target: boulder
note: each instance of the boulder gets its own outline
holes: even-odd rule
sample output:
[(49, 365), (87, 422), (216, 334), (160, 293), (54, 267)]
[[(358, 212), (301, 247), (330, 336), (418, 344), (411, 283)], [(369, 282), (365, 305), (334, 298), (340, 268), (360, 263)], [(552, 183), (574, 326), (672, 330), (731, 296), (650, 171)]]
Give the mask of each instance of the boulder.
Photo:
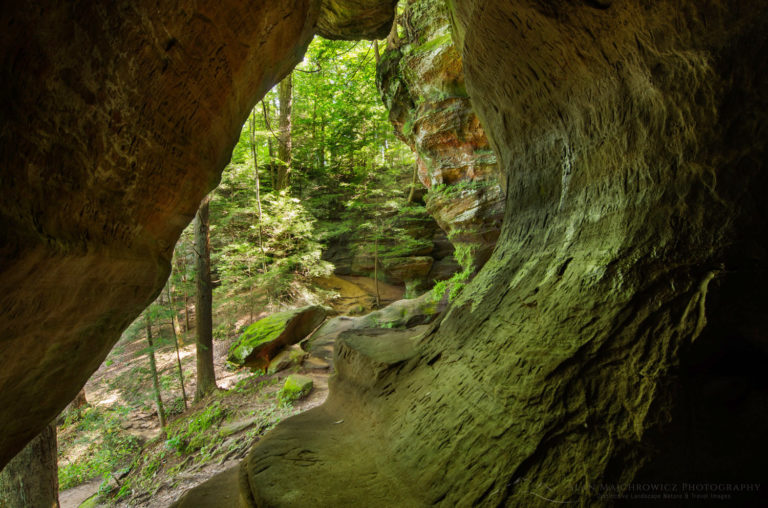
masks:
[(280, 351), (270, 362), (267, 369), (267, 374), (271, 375), (294, 366), (301, 364), (306, 354), (299, 346), (294, 345), (287, 349)]
[(298, 343), (322, 323), (326, 316), (326, 310), (319, 306), (307, 306), (270, 315), (248, 326), (237, 341), (230, 348), (228, 354), (228, 362), (241, 367), (245, 366), (257, 369), (265, 369), (280, 351), (287, 346)]
[(309, 394), (313, 387), (313, 382), (312, 378), (302, 375), (294, 374), (287, 377), (279, 393), (279, 398), (285, 402), (291, 402), (305, 397)]
[(328, 320), (305, 341), (301, 345), (303, 349), (316, 357), (321, 358), (328, 362), (333, 362), (334, 348), (337, 340), (342, 333), (349, 331), (368, 329), (384, 329), (409, 328), (430, 323), (446, 308), (447, 304), (444, 300), (437, 302), (433, 301), (433, 295), (426, 293), (418, 298), (398, 300), (384, 308), (359, 317), (341, 316)]
[(323, 359), (329, 362), (332, 361), (335, 343), (340, 333), (347, 330), (354, 329), (356, 325), (363, 318), (359, 317), (343, 316), (338, 316), (328, 320), (319, 328), (305, 341), (301, 342), (301, 347), (315, 357)]

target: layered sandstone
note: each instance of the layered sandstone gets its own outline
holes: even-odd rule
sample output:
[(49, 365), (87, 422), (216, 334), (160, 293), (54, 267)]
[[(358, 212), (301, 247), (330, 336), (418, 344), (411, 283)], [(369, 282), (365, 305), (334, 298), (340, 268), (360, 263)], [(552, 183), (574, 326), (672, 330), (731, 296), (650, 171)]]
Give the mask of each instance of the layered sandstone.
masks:
[(443, 0), (409, 0), (398, 20), (400, 35), (390, 37), (377, 67), (378, 86), (396, 133), (416, 154), (419, 180), (430, 190), (426, 195), (427, 209), (454, 244), (470, 249), (476, 270), (489, 258), (498, 238), (504, 213), (504, 196), (498, 180), (497, 160), (482, 126), (474, 111), (466, 88), (462, 58), (452, 40), (448, 8)]

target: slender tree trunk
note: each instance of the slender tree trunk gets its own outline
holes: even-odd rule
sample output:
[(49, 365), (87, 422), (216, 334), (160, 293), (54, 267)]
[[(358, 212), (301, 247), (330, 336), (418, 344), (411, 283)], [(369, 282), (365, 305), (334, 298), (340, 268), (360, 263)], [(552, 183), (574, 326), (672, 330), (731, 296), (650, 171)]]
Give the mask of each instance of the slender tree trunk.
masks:
[(166, 426), (166, 416), (161, 396), (160, 387), (156, 363), (153, 339), (151, 327), (152, 327), (152, 323), (149, 308), (146, 311), (146, 328), (148, 347), (149, 349), (148, 354), (150, 366), (150, 370), (153, 382), (154, 392), (154, 396), (161, 428), (164, 429)]
[(418, 165), (414, 163), (414, 167), (413, 169), (411, 186), (408, 198), (407, 199), (407, 203), (412, 203), (415, 199), (415, 189), (417, 185), (418, 179)]
[[(184, 305), (185, 327), (185, 334), (190, 330), (189, 307), (189, 298), (188, 291), (186, 285), (187, 281), (185, 276), (183, 281), (185, 285), (184, 292)], [(180, 342), (184, 343), (183, 338)]]
[[(277, 189), (277, 180), (275, 166), (275, 160), (273, 140), (271, 136), (267, 137), (269, 161), (267, 165), (271, 183), (273, 191)], [(263, 99), (262, 103), (265, 125), (269, 130), (270, 126), (270, 101)]]
[[(169, 309), (170, 313), (171, 325), (173, 329), (174, 337), (177, 337), (181, 333), (180, 324), (178, 317), (178, 314), (173, 297), (174, 292), (172, 286), (170, 279), (167, 286), (167, 297)], [(173, 271), (173, 264), (172, 269)]]
[(194, 230), (197, 274), (196, 309), (196, 342), (197, 384), (195, 400), (199, 400), (209, 393), (216, 389), (216, 383), (213, 359), (212, 316), (212, 288), (210, 274), (209, 206), (209, 198), (205, 197), (195, 217)]
[(188, 408), (188, 400), (184, 384), (182, 364), (180, 358), (178, 334), (177, 334), (174, 321), (176, 314), (171, 295), (170, 283), (167, 287), (167, 291), (168, 301), (172, 317), (171, 322), (171, 327), (173, 332), (175, 348), (177, 358), (178, 374), (185, 410)]
[(254, 172), (257, 206), (259, 227), (258, 230), (258, 240), (260, 249), (262, 256), (262, 265), (264, 273), (266, 273), (265, 253), (263, 243), (263, 235), (262, 208), (260, 194), (260, 181), (255, 133), (256, 125), (256, 114), (254, 109), (250, 117), (250, 137), (251, 151), (254, 167)]
[(279, 120), (280, 134), (279, 157), (281, 163), (278, 169), (277, 185), (276, 190), (282, 190), (288, 188), (291, 170), (292, 144), (292, 95), (293, 91), (292, 80), (292, 76), (290, 73), (279, 85), (280, 116)]
[[(186, 256), (181, 256), (179, 260), (180, 265), (181, 277), (181, 281), (183, 290), (184, 308), (184, 313), (185, 327), (184, 332), (188, 332), (190, 328), (189, 313), (188, 309), (189, 303), (188, 291), (187, 284), (187, 271)], [(180, 339), (180, 343), (183, 345), (184, 344), (183, 335)]]
[(378, 268), (378, 238), (379, 234), (378, 230), (379, 226), (377, 222), (377, 225), (374, 240), (374, 275), (376, 298), (376, 308), (381, 308), (379, 287)]
[(375, 39), (374, 44), (374, 50), (375, 60), (377, 65), (379, 64), (381, 59), (379, 46), (377, 41)]
[(2, 470), (0, 474), (0, 505), (4, 508), (46, 508), (59, 507), (58, 496), (57, 454), (56, 428), (55, 422), (51, 422), (42, 432), (26, 445)]
[(320, 149), (319, 168), (323, 170), (325, 169), (325, 152), (326, 148), (325, 141), (326, 141), (325, 136), (325, 118), (321, 113), (321, 120), (320, 124), (321, 130)]

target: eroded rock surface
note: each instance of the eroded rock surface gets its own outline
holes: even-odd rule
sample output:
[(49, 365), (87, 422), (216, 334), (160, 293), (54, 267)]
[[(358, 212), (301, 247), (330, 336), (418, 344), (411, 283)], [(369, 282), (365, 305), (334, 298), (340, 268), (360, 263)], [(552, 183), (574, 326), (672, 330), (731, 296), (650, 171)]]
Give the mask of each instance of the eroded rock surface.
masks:
[(489, 258), (498, 238), (504, 213), (504, 196), (497, 178), (497, 159), (470, 101), (466, 88), (462, 58), (453, 43), (447, 5), (443, 0), (409, 0), (401, 17), (402, 35), (396, 40), (390, 40), (377, 68), (378, 85), (397, 135), (412, 148), (417, 157), (419, 179), (429, 190), (426, 196), (427, 209), (455, 245), (462, 245), (471, 249), (475, 268), (480, 268)]
[[(3, 189), (0, 200), (0, 345), (3, 355), (0, 385), (0, 467), (64, 408), (104, 358), (121, 332), (158, 293), (167, 277), (172, 249), (181, 231), (191, 219), (202, 197), (215, 185), (252, 105), (300, 60), (320, 20), (329, 21), (319, 0), (223, 1), (208, 4), (188, 0), (160, 5), (151, 1), (65, 3), (43, 0), (31, 8), (28, 2), (4, 1), (0, 35), (0, 176)], [(365, 26), (355, 30), (355, 37), (378, 34), (392, 19), (392, 1), (334, 0), (352, 25), (360, 7), (367, 5)], [(322, 30), (329, 36), (349, 34), (335, 21)]]
[(332, 362), (335, 344), (342, 333), (368, 329), (393, 329), (411, 328), (432, 323), (446, 308), (448, 300), (434, 301), (432, 293), (426, 293), (417, 298), (399, 300), (379, 310), (374, 311), (364, 316), (340, 316), (329, 319), (301, 344), (302, 348), (316, 357)]
[(338, 237), (323, 253), (323, 258), (334, 264), (336, 274), (343, 275), (355, 274), (372, 277), (375, 273), (374, 262), (378, 259), (378, 277), (388, 283), (407, 286), (407, 297), (413, 297), (432, 287), (436, 281), (446, 280), (461, 269), (454, 256), (454, 248), (422, 202), (399, 210), (396, 217), (391, 213), (383, 218), (388, 224), (382, 229), (386, 231), (375, 249), (371, 240), (363, 235), (348, 234)]
[(330, 39), (342, 39), (351, 40), (369, 38), (375, 38), (380, 39), (386, 36), (390, 28), (395, 6), (398, 0), (322, 0), (321, 14), (318, 21), (317, 34)]
[[(518, 0), (450, 1), (458, 49), (465, 63), (467, 91), (491, 139), (507, 188), (505, 224), (494, 255), (449, 310), (435, 331), (415, 340), (413, 354), (379, 362), (347, 342), (335, 360), (339, 375), (325, 406), (286, 421), (251, 451), (243, 469), (256, 506), (343, 503), (365, 499), (370, 505), (549, 506), (550, 501), (595, 506), (615, 503), (599, 486), (621, 490), (632, 481), (705, 482), (710, 478), (759, 483), (768, 467), (768, 445), (761, 433), (768, 419), (765, 375), (756, 367), (766, 361), (766, 206), (766, 125), (768, 1), (728, 5), (715, 1), (550, 2)], [(754, 504), (763, 493), (752, 491), (731, 498), (739, 504)], [(285, 484), (300, 469), (303, 477)]]

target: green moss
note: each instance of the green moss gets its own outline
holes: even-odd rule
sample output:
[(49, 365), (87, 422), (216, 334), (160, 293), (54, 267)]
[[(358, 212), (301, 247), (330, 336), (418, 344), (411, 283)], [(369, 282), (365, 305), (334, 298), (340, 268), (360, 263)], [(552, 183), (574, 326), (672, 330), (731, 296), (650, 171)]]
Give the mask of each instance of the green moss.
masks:
[(295, 311), (287, 311), (270, 315), (258, 321), (247, 327), (238, 340), (230, 347), (228, 355), (228, 360), (233, 363), (238, 364), (243, 364), (250, 354), (259, 346), (277, 339), (284, 330), (288, 321), (295, 315)]
[(420, 53), (431, 52), (439, 48), (452, 46), (452, 40), (450, 32), (443, 34), (438, 36), (416, 47), (412, 48), (412, 53)]
[(408, 136), (412, 133), (414, 128), (415, 122), (413, 116), (409, 116), (402, 128), (403, 135), (407, 137)]
[(309, 394), (313, 387), (313, 382), (311, 378), (304, 376), (294, 374), (294, 375), (287, 376), (285, 383), (278, 396), (279, 400), (285, 404), (287, 404), (300, 399)]

